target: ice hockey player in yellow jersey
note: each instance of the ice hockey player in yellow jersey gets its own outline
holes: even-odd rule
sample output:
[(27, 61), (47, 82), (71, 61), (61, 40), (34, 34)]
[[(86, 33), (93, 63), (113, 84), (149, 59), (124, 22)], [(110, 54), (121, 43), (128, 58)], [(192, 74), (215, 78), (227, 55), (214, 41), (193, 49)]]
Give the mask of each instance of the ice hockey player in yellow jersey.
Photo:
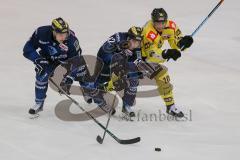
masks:
[[(166, 110), (168, 114), (178, 117), (183, 117), (184, 115), (182, 111), (176, 106), (174, 102), (173, 89), (167, 69), (163, 64), (166, 60), (172, 59), (176, 61), (181, 55), (181, 51), (182, 51), (191, 46), (193, 42), (193, 38), (190, 36), (183, 36), (180, 30), (177, 25), (173, 21), (168, 19), (168, 16), (166, 12), (163, 8), (155, 8), (151, 14), (151, 19), (144, 25), (143, 30), (142, 53), (142, 58), (145, 62), (151, 65), (154, 71), (150, 77), (155, 79), (158, 86), (158, 90), (166, 105)], [(165, 41), (168, 41), (169, 45), (170, 45), (171, 49), (161, 49)]]

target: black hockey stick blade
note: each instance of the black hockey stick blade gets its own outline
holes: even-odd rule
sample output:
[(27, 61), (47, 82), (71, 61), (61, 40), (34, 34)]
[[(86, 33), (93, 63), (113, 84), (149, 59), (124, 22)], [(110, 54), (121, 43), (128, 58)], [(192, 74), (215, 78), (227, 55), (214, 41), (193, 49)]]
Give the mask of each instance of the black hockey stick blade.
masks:
[[(136, 138), (124, 140), (119, 140), (121, 139), (117, 140), (119, 142), (117, 143), (124, 144), (132, 144), (140, 142), (141, 138), (140, 137), (136, 137)], [(100, 136), (100, 138), (101, 138), (101, 137)]]
[[(121, 144), (127, 144), (125, 145), (129, 144), (132, 144), (140, 142), (141, 138), (140, 137), (136, 137), (136, 138), (124, 140), (122, 139), (116, 139), (117, 142)], [(101, 136), (98, 135), (96, 139), (99, 144), (102, 144), (103, 142), (103, 138), (102, 140)]]
[(98, 135), (96, 139), (99, 144), (102, 144), (103, 143), (103, 139)]

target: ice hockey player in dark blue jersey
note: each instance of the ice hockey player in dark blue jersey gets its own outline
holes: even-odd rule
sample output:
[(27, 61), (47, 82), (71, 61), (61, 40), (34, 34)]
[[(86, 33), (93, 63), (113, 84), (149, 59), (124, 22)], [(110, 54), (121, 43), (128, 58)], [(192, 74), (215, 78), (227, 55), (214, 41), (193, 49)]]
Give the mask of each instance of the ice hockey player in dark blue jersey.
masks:
[(75, 57), (80, 57), (82, 51), (81, 50), (78, 40), (74, 34), (74, 32), (69, 29), (69, 25), (61, 17), (52, 20), (52, 25), (44, 26), (37, 28), (31, 37), (26, 43), (24, 47), (23, 52), (24, 57), (25, 57), (33, 62), (35, 66), (36, 75), (35, 92), (35, 104), (29, 110), (29, 114), (37, 114), (38, 112), (43, 110), (44, 101), (46, 97), (46, 93), (48, 88), (48, 79), (53, 73), (56, 67), (60, 64), (64, 64), (68, 60)]
[[(128, 32), (119, 32), (111, 36), (100, 48), (97, 54), (97, 63), (96, 61), (95, 71), (92, 82), (89, 82), (82, 84), (84, 93), (85, 97), (88, 97), (88, 103), (93, 99), (95, 103), (105, 111), (109, 111), (111, 106), (108, 106), (104, 98), (104, 94), (108, 91), (114, 90), (119, 91), (124, 90), (124, 96), (122, 97), (123, 105), (122, 112), (131, 117), (136, 116), (131, 107), (133, 106), (136, 97), (137, 87), (139, 82), (138, 80), (141, 74), (137, 69), (134, 63), (133, 63), (136, 59), (141, 58), (141, 44), (142, 36), (141, 37), (142, 28), (134, 26), (130, 28)], [(72, 85), (72, 79), (78, 79), (74, 76), (77, 73), (66, 76), (66, 85)], [(116, 113), (114, 108), (113, 108), (112, 114)]]
[[(141, 57), (141, 52), (142, 28), (133, 26), (126, 32), (119, 32), (113, 35), (103, 44), (99, 50), (97, 55), (98, 59), (96, 66), (95, 72), (97, 72), (98, 76), (95, 83), (100, 89), (103, 85), (108, 91), (111, 88), (117, 91), (124, 90), (124, 94), (122, 98), (123, 104), (122, 112), (126, 114), (131, 117), (133, 117), (136, 115), (132, 109), (135, 99), (137, 91), (137, 87), (139, 83), (139, 77), (140, 73), (137, 69), (134, 63), (133, 64), (134, 60)], [(107, 104), (106, 103), (103, 97), (104, 93), (99, 92), (99, 94), (93, 98), (96, 103), (101, 107)]]

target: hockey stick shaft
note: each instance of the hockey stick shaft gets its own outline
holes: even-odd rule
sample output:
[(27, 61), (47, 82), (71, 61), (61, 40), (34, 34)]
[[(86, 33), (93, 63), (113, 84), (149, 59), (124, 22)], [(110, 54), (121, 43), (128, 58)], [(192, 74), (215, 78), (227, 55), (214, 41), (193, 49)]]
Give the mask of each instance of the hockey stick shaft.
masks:
[(63, 90), (51, 79), (53, 78), (49, 78), (49, 81), (52, 82), (53, 85), (59, 89), (57, 90), (59, 90), (68, 98), (76, 105), (84, 112), (96, 123), (103, 129), (106, 130), (107, 133), (119, 143), (122, 144), (127, 144), (136, 143), (140, 141), (140, 137), (139, 137), (132, 139), (126, 140), (122, 140), (117, 137), (111, 132), (108, 130), (96, 119), (88, 112), (82, 107), (80, 106), (78, 102), (71, 97)]
[(98, 135), (97, 140), (100, 144), (102, 144), (106, 134), (106, 131), (108, 127), (112, 113), (112, 112), (115, 102), (117, 96), (115, 93), (114, 97), (111, 109), (109, 113), (108, 114), (108, 118), (107, 123), (105, 128), (106, 128), (104, 131), (104, 133), (101, 139), (100, 135), (99, 137)]
[(193, 32), (191, 35), (192, 36), (194, 36), (198, 31), (205, 23), (213, 14), (223, 2), (225, 0), (220, 0), (220, 1), (211, 11), (208, 15), (201, 23)]

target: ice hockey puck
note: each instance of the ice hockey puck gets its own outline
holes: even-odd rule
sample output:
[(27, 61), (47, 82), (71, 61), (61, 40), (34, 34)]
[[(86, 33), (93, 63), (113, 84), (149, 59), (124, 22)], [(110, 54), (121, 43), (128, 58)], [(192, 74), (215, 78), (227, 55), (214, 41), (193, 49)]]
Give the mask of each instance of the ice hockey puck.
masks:
[(155, 148), (155, 152), (156, 151), (160, 152), (161, 150), (161, 148)]

